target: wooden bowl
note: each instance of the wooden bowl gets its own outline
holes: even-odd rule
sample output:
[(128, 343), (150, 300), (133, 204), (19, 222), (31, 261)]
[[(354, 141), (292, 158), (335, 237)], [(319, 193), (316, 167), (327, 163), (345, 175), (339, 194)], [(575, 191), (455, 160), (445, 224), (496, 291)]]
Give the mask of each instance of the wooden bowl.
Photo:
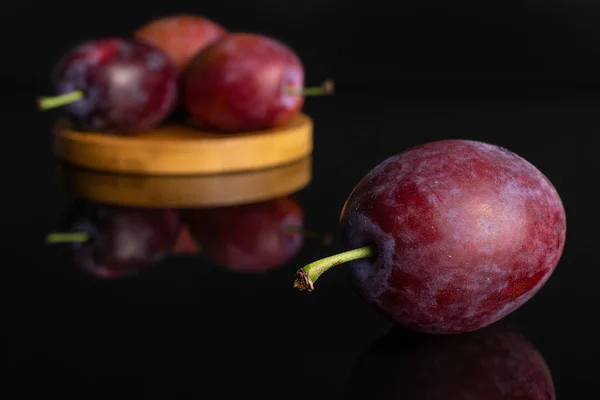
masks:
[(111, 174), (82, 169), (63, 164), (59, 165), (58, 175), (61, 185), (74, 195), (98, 203), (138, 207), (192, 208), (236, 205), (267, 200), (292, 194), (306, 187), (312, 179), (312, 158), (308, 157), (295, 162), (273, 168), (237, 173), (188, 176), (159, 176)]
[(222, 134), (207, 132), (196, 127), (178, 124), (165, 125), (137, 136), (127, 137), (73, 130), (67, 120), (61, 120), (54, 126), (54, 148), (56, 156), (69, 164), (98, 171), (126, 174), (157, 175), (182, 175), (217, 174), (264, 169), (287, 164), (308, 157), (313, 151), (313, 122), (306, 114), (300, 114), (287, 125), (270, 130), (233, 134)]

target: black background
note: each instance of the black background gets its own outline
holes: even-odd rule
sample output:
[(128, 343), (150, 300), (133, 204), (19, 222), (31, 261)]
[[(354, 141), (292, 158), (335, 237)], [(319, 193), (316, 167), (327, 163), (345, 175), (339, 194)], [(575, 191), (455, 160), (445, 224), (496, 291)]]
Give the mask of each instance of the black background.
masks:
[(33, 393), (122, 398), (234, 398), (255, 396), (284, 399), (340, 399), (352, 363), (389, 324), (361, 303), (339, 270), (320, 281), (319, 289), (309, 295), (292, 290), (293, 273), (304, 264), (331, 251), (309, 241), (300, 256), (284, 268), (259, 276), (238, 276), (197, 257), (171, 260), (133, 280), (110, 282), (93, 280), (73, 265), (66, 250), (42, 246), (46, 231), (55, 229), (69, 196), (56, 186), (49, 128), (54, 114), (38, 115), (33, 108), (35, 96), (49, 91), (49, 71), (62, 54), (81, 41), (96, 37), (126, 35), (151, 18), (176, 13), (201, 13), (236, 31), (254, 31), (276, 36), (296, 50), (305, 63), (308, 82), (317, 83), (330, 76), (337, 81), (338, 92), (334, 97), (308, 100), (305, 110), (315, 119), (314, 181), (297, 196), (305, 208), (307, 224), (322, 229), (334, 229), (344, 200), (358, 180), (381, 160), (414, 144), (445, 138), (465, 138), (501, 144), (532, 162), (554, 183), (564, 201), (568, 220), (567, 246), (554, 276), (536, 297), (508, 318), (541, 350), (551, 369), (559, 399), (592, 398), (597, 375), (600, 331), (595, 324), (598, 303), (597, 196), (600, 114), (599, 69), (600, 5), (594, 0), (560, 1), (556, 0), (412, 1), (226, 1), (143, 3), (123, 2), (15, 2), (6, 7), (2, 32), (2, 106), (6, 130), (0, 158), (4, 193), (4, 275), (0, 281), (4, 310), (0, 324), (8, 392), (20, 394)]
[[(110, 0), (101, 2), (12, 2), (4, 13), (6, 33), (2, 37), (2, 44), (8, 54), (15, 54), (20, 59), (29, 59), (30, 70), (16, 60), (4, 63), (13, 79), (45, 82), (53, 63), (66, 51), (84, 39), (106, 36), (127, 35), (149, 19), (168, 14), (185, 13), (200, 13), (213, 19), (234, 31), (253, 31), (277, 36), (295, 49), (305, 62), (308, 78), (318, 82), (325, 76), (333, 76), (342, 84), (381, 84), (419, 80), (508, 80), (545, 81), (549, 80), (598, 82), (597, 71), (600, 64), (600, 54), (598, 48), (600, 7), (595, 0), (576, 0), (568, 2), (557, 0), (461, 0), (457, 1), (431, 0), (394, 2), (385, 0), (358, 1), (326, 0), (251, 0), (243, 1), (227, 0), (206, 2), (174, 1), (136, 5), (132, 2)], [(25, 38), (31, 41), (28, 47), (21, 46)]]

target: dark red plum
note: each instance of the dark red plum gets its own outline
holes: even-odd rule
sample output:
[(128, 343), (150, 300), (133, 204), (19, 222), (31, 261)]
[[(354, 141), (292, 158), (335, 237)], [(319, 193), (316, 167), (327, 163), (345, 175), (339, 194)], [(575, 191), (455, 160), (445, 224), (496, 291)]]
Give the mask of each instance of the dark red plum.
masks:
[(183, 77), (182, 92), (184, 105), (193, 119), (204, 127), (220, 132), (234, 133), (267, 129), (286, 124), (299, 113), (304, 103), (304, 96), (330, 93), (333, 86), (329, 81), (325, 88), (304, 88), (304, 71), (302, 63), (296, 54), (284, 44), (274, 39), (262, 35), (242, 33), (228, 35), (205, 48), (190, 63)]
[(76, 263), (91, 274), (100, 278), (117, 278), (135, 275), (144, 269), (163, 260), (170, 253), (177, 238), (179, 227), (179, 217), (175, 211), (168, 209), (139, 208), (102, 205), (80, 201), (73, 203), (68, 216), (69, 232), (51, 234), (48, 238), (48, 242), (70, 242)]
[(215, 208), (198, 209), (182, 211), (182, 218), (189, 227), (191, 233), (202, 249), (202, 252), (219, 264), (231, 270), (242, 272), (262, 272), (283, 265), (294, 257), (300, 250), (304, 241), (303, 229), (303, 213), (299, 204), (291, 198), (285, 197), (257, 203)]
[(396, 327), (366, 351), (354, 366), (348, 381), (345, 399), (350, 400), (424, 400), (486, 400), (499, 399), (522, 400), (556, 400), (556, 395), (551, 373), (543, 357), (535, 347), (519, 333), (502, 324), (494, 324), (476, 332), (449, 336), (437, 336), (407, 331)]
[(395, 322), (418, 331), (442, 334), (458, 333), (476, 330), (501, 319), (521, 306), (535, 295), (551, 276), (562, 254), (566, 235), (566, 216), (560, 197), (551, 182), (532, 164), (506, 149), (490, 144), (464, 140), (442, 140), (415, 147), (387, 159), (368, 173), (354, 189), (345, 203), (340, 220), (340, 230), (347, 252), (313, 263), (299, 271), (295, 286), (312, 291), (315, 279), (330, 267), (347, 261), (350, 280), (361, 297), (374, 308)]
[(182, 225), (179, 230), (176, 240), (173, 246), (171, 253), (174, 254), (197, 254), (201, 252), (200, 246), (198, 244), (191, 234), (188, 227), (184, 225)]
[(191, 59), (207, 46), (228, 34), (227, 30), (218, 24), (204, 17), (195, 15), (175, 15), (150, 21), (135, 31), (134, 38), (152, 45), (162, 50), (170, 59), (179, 71), (184, 71), (187, 67)]
[(54, 72), (54, 80), (57, 96), (40, 99), (40, 108), (45, 109), (63, 106), (79, 129), (118, 134), (133, 134), (153, 128), (166, 119), (175, 108), (178, 98), (178, 78), (176, 69), (162, 51), (152, 46), (132, 39), (109, 38), (86, 42), (71, 50), (57, 65)]

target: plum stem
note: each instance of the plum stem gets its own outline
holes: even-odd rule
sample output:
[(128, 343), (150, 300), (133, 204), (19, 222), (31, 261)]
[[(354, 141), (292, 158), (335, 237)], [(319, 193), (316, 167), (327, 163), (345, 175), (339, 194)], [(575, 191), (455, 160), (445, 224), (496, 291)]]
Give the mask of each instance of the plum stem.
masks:
[(56, 233), (51, 233), (47, 235), (46, 240), (47, 243), (76, 243), (87, 242), (90, 238), (89, 234), (85, 232), (54, 232)]
[(309, 264), (298, 271), (293, 286), (302, 291), (306, 290), (310, 291), (314, 291), (314, 282), (326, 271), (335, 266), (355, 260), (376, 257), (378, 254), (378, 248), (374, 245), (369, 245), (324, 258)]
[(295, 90), (291, 87), (287, 94), (293, 95), (310, 96), (320, 96), (333, 94), (334, 90), (334, 82), (331, 80), (325, 80), (321, 86), (304, 88), (299, 90)]
[(294, 233), (303, 235), (305, 237), (321, 240), (324, 245), (328, 245), (332, 243), (333, 239), (332, 235), (328, 233), (324, 233), (307, 229), (300, 226), (289, 226), (285, 228), (285, 232), (289, 234), (294, 234)]
[(42, 97), (38, 99), (38, 108), (41, 110), (46, 110), (50, 109), (55, 108), (76, 102), (84, 97), (84, 92), (80, 90), (74, 91), (50, 97)]

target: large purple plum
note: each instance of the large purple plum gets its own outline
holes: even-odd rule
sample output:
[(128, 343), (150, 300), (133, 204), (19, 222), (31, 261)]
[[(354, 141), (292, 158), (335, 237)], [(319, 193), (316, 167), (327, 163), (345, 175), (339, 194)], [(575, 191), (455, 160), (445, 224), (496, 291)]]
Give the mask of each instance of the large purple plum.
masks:
[(532, 164), (506, 149), (490, 144), (465, 140), (442, 140), (414, 147), (385, 160), (366, 175), (351, 193), (344, 206), (340, 221), (340, 228), (347, 252), (308, 265), (299, 271), (294, 286), (312, 291), (314, 281), (328, 268), (346, 261), (351, 282), (361, 297), (374, 308), (392, 320), (414, 330), (442, 334), (458, 333), (476, 330), (501, 319), (527, 302), (548, 280), (558, 263), (564, 247), (566, 234), (566, 216), (560, 197), (551, 182)]
[(109, 38), (93, 40), (83, 43), (68, 52), (56, 66), (54, 72), (54, 82), (58, 96), (40, 99), (40, 108), (47, 109), (63, 105), (72, 121), (81, 129), (118, 134), (134, 134), (155, 127), (167, 118), (176, 106), (178, 97), (177, 71), (168, 58), (162, 51), (150, 45), (133, 39)]
[(556, 396), (551, 373), (543, 357), (535, 347), (521, 335), (501, 322), (478, 331), (462, 335), (442, 336), (415, 333), (396, 327), (367, 350), (354, 366), (347, 384), (345, 399), (350, 400), (397, 400), (485, 400), (500, 399), (523, 400), (555, 400)]

